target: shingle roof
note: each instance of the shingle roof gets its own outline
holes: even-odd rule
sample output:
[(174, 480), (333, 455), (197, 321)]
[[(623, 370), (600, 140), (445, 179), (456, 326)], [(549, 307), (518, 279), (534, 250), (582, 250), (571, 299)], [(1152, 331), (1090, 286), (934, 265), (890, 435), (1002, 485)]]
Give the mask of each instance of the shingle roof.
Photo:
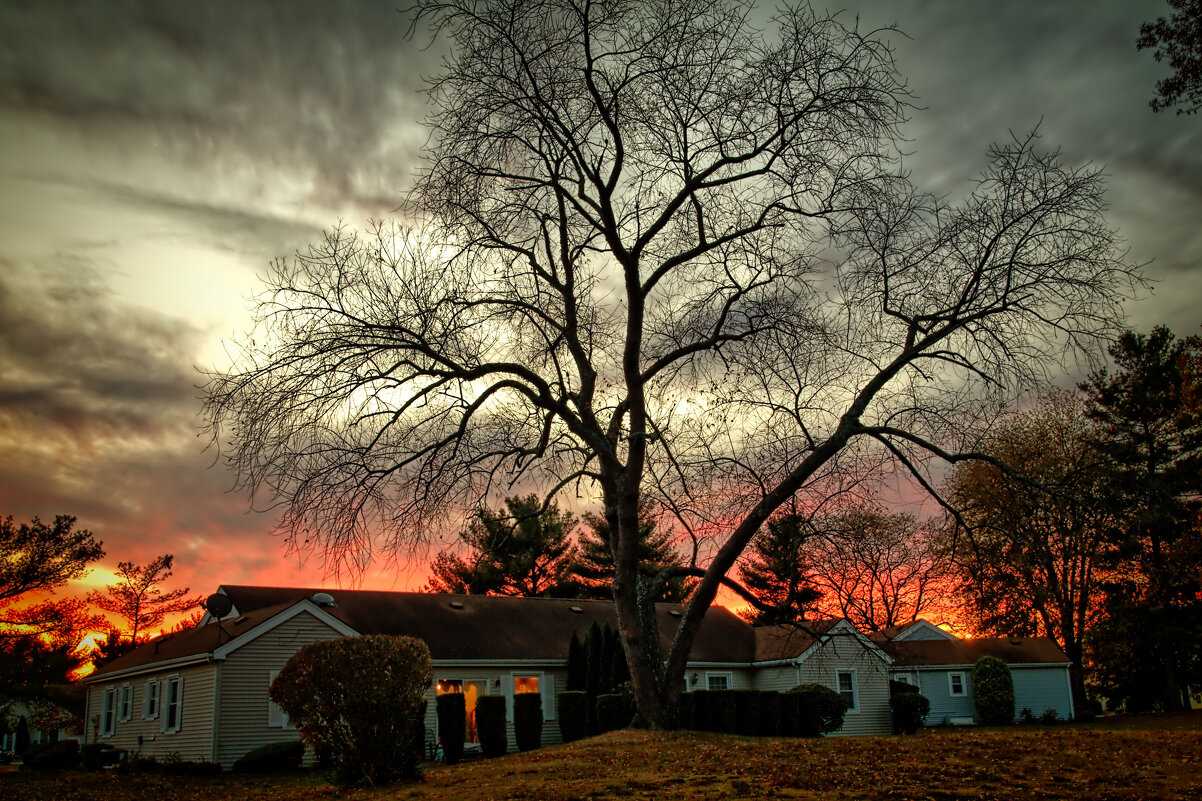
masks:
[[(323, 610), (362, 634), (405, 634), (425, 640), (435, 660), (543, 660), (566, 661), (572, 631), (583, 639), (592, 624), (616, 626), (614, 604), (604, 601), (486, 596), (443, 595), (403, 592), (225, 585), (219, 589), (232, 599), (237, 614), (224, 618), (220, 627), (212, 624), (161, 637), (103, 666), (85, 680), (90, 682), (118, 672), (189, 657), (202, 657), (301, 601), (324, 591), (333, 596), (336, 606)], [(704, 618), (689, 659), (695, 662), (750, 662), (755, 654), (755, 634), (751, 627), (723, 607), (712, 607)], [(657, 604), (657, 615), (665, 653), (680, 619), (681, 605)]]
[(924, 640), (888, 641), (879, 645), (895, 659), (894, 667), (914, 666), (971, 665), (982, 656), (993, 656), (1009, 664), (1051, 663), (1056, 664), (1068, 664), (1069, 660), (1053, 640), (1046, 638), (975, 638), (962, 640)]
[(755, 662), (762, 662), (797, 658), (840, 621), (836, 618), (808, 621), (795, 625), (782, 625), (758, 627), (754, 629), (755, 639)]
[[(570, 638), (574, 630), (582, 639), (593, 622), (617, 626), (614, 605), (607, 601), (467, 595), (450, 595), (368, 590), (334, 590), (226, 585), (220, 587), (242, 614), (271, 604), (292, 603), (322, 591), (332, 595), (337, 606), (325, 610), (363, 634), (403, 634), (423, 638), (437, 660), (512, 660), (517, 659), (566, 660)], [(691, 661), (750, 662), (754, 653), (754, 634), (744, 622), (723, 607), (712, 607), (704, 618), (690, 657)], [(683, 606), (657, 603), (657, 615), (665, 651), (676, 628)]]

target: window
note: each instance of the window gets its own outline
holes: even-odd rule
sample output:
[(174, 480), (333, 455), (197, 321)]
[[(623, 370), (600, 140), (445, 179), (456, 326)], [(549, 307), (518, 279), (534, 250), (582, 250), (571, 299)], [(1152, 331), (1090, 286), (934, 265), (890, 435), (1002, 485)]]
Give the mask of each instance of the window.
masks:
[(117, 693), (116, 688), (110, 687), (104, 690), (102, 694), (102, 700), (100, 714), (100, 728), (99, 732), (100, 736), (110, 736), (114, 733), (117, 711)]
[(143, 719), (150, 720), (154, 719), (158, 716), (159, 710), (159, 690), (160, 684), (157, 679), (151, 679), (146, 684), (144, 690)]
[(183, 682), (181, 677), (177, 675), (164, 678), (163, 699), (163, 705), (161, 719), (161, 732), (166, 733), (174, 733), (179, 731), (181, 727), (182, 703)]
[(966, 695), (966, 690), (965, 673), (961, 672), (948, 673), (949, 689), (949, 695), (961, 697)]
[(858, 692), (856, 672), (853, 670), (836, 670), (836, 684), (839, 695), (843, 698), (848, 712), (858, 712)]
[[(554, 719), (554, 687), (545, 683), (543, 673), (528, 673), (526, 674), (512, 674), (512, 695), (531, 693), (541, 693), (541, 699), (544, 720)], [(512, 699), (508, 704), (508, 710), (511, 720), (513, 714)]]
[(910, 685), (916, 689), (920, 687), (917, 674), (912, 672), (906, 672), (904, 673), (897, 673), (892, 675), (893, 680)]
[(117, 707), (118, 707), (117, 718), (117, 722), (127, 722), (132, 718), (133, 698), (133, 688), (129, 683), (122, 685), (119, 689)]
[(436, 681), (436, 693), (440, 695), (450, 693), (461, 693), (465, 696), (464, 701), (466, 718), (465, 743), (478, 743), (478, 735), (476, 721), (476, 711), (477, 699), (488, 694), (488, 682), (484, 680), (472, 679), (455, 679), (443, 678)]
[[(273, 728), (291, 729), (295, 727), (290, 724), (289, 715), (268, 696), (268, 715), (267, 726)], [(269, 672), (268, 683), (269, 689), (271, 684), (275, 679), (279, 672), (279, 670)]]
[(724, 690), (731, 689), (732, 685), (732, 673), (706, 673), (706, 688), (709, 690)]

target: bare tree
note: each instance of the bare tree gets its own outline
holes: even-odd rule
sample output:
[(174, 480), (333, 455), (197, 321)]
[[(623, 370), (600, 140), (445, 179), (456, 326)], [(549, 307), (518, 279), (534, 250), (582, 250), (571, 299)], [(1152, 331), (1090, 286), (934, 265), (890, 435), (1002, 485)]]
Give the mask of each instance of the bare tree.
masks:
[[(104, 593), (94, 591), (89, 593), (88, 601), (100, 609), (117, 614), (127, 620), (128, 646), (137, 645), (147, 629), (160, 624), (170, 615), (194, 609), (201, 605), (201, 597), (188, 597), (189, 587), (164, 592), (159, 586), (172, 576), (173, 555), (167, 554), (154, 559), (143, 566), (128, 562), (120, 562), (116, 574), (120, 580), (117, 584), (106, 586)], [(119, 636), (114, 643), (119, 645)]]
[[(800, 7), (781, 9), (770, 37), (748, 24), (748, 6), (720, 0), (417, 0), (416, 14), (455, 44), (435, 85), (429, 164), (410, 200), (419, 217), (413, 228), (381, 224), (364, 237), (338, 229), (307, 252), (274, 264), (258, 322), (229, 371), (212, 374), (205, 398), (210, 429), (246, 490), (282, 504), (281, 526), (293, 546), (323, 552), (335, 568), (361, 566), (374, 555), (418, 547), (480, 503), (518, 485), (597, 498), (613, 532), (614, 598), (641, 721), (652, 727), (671, 727), (691, 644), (717, 590), (756, 531), (788, 499), (813, 493), (882, 453), (922, 476), (925, 458), (955, 458), (970, 417), (997, 408), (999, 396), (1040, 384), (1063, 354), (1112, 335), (1138, 275), (1117, 254), (1115, 237), (1104, 221), (1099, 170), (1070, 167), (1026, 137), (995, 147), (974, 190), (956, 205), (919, 193), (905, 178), (893, 148), (910, 99), (882, 36)], [(671, 513), (694, 544), (692, 565), (639, 581), (636, 545), (644, 499)], [(651, 604), (662, 582), (684, 571), (701, 578), (664, 654)]]
[(875, 631), (913, 621), (925, 614), (943, 615), (948, 610), (945, 600), (952, 588), (950, 554), (943, 544), (935, 523), (921, 521), (909, 513), (889, 513), (877, 508), (862, 507), (844, 510), (819, 523), (817, 535), (809, 539), (808, 557), (811, 586), (821, 594), (817, 610), (829, 616), (847, 617), (861, 631)]

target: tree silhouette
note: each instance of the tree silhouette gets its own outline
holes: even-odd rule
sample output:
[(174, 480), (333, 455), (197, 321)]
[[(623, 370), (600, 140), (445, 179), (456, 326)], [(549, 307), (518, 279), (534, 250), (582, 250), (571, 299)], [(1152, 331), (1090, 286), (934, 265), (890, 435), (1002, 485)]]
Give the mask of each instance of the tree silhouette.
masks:
[[(582, 517), (585, 524), (579, 536), (577, 557), (570, 570), (577, 585), (576, 596), (597, 599), (611, 599), (614, 568), (611, 528), (603, 516), (587, 513)], [(639, 535), (636, 545), (637, 574), (642, 582), (650, 584), (664, 569), (682, 566), (682, 560), (673, 544), (671, 531), (657, 531), (657, 520), (647, 514), (640, 518)], [(663, 584), (654, 601), (680, 603), (686, 599), (693, 583), (682, 576)]]
[[(408, 199), (416, 227), (381, 223), (362, 236), (343, 229), (271, 269), (255, 332), (205, 388), (209, 430), (247, 491), (283, 505), (280, 528), (293, 548), (321, 553), (334, 570), (359, 570), (377, 553), (419, 549), (504, 485), (594, 497), (613, 532), (614, 598), (640, 719), (648, 727), (672, 727), (689, 652), (707, 609), (753, 535), (790, 498), (826, 493), (838, 478), (889, 458), (930, 487), (928, 461), (970, 454), (976, 421), (987, 419), (1008, 395), (1042, 385), (1065, 354), (1114, 337), (1123, 301), (1140, 281), (1105, 223), (1101, 171), (1070, 166), (1026, 136), (994, 147), (973, 190), (955, 203), (921, 192), (909, 183), (896, 145), (910, 99), (883, 37), (803, 7), (782, 7), (769, 34), (751, 26), (745, 5), (721, 0), (445, 0), (417, 0), (417, 19), (453, 40), (453, 54), (433, 84), (429, 164)], [(649, 586), (637, 575), (640, 516), (651, 502), (694, 544), (688, 566), (665, 569)], [(665, 652), (652, 606), (661, 583), (687, 573), (699, 579)]]
[(201, 597), (188, 597), (189, 587), (165, 592), (159, 586), (172, 576), (173, 555), (167, 554), (156, 558), (144, 566), (136, 565), (132, 562), (120, 562), (116, 573), (120, 580), (117, 584), (107, 585), (104, 593), (94, 591), (89, 593), (87, 601), (100, 609), (117, 614), (125, 620), (128, 644), (137, 644), (146, 630), (161, 624), (169, 615), (193, 609), (201, 604)]
[(1141, 23), (1136, 49), (1155, 48), (1152, 55), (1158, 63), (1166, 58), (1174, 74), (1156, 83), (1157, 96), (1148, 103), (1156, 113), (1179, 105), (1176, 114), (1194, 114), (1202, 107), (1202, 0), (1167, 0), (1174, 12), (1169, 19), (1161, 17), (1154, 22)]
[(572, 514), (560, 510), (553, 502), (546, 509), (535, 495), (508, 497), (504, 513), (481, 509), (462, 539), (469, 547), (469, 552), (464, 558), (450, 551), (441, 551), (432, 565), (432, 575), (425, 591), (443, 593), (510, 595), (533, 597), (549, 594), (572, 594), (570, 575), (576, 552), (569, 537), (576, 523)]
[(90, 531), (74, 529), (76, 518), (60, 514), (50, 526), (35, 517), (31, 523), (15, 525), (12, 516), (0, 519), (0, 639), (56, 634), (70, 637), (70, 633), (82, 629), (92, 622), (81, 602), (72, 599), (46, 600), (21, 605), (22, 598), (31, 594), (49, 594), (86, 574), (92, 564), (104, 555), (102, 543), (95, 541)]
[(740, 581), (764, 608), (753, 607), (742, 613), (743, 617), (755, 625), (774, 625), (788, 623), (798, 623), (812, 617), (816, 602), (822, 594), (811, 583), (814, 563), (806, 544), (815, 533), (807, 518), (801, 515), (791, 514), (773, 518), (752, 540), (745, 559), (739, 566)]

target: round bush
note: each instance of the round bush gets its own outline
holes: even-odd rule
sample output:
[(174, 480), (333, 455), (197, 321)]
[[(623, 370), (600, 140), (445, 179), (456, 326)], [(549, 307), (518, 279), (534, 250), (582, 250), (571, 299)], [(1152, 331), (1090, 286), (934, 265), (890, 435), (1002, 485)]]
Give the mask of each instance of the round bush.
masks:
[(303, 738), (318, 753), (327, 755), (334, 769), (334, 781), (341, 785), (378, 785), (420, 776), (424, 701), (423, 694), (433, 681), (429, 650), (424, 642), (417, 638), (373, 635), (315, 642), (299, 650), (280, 671), (270, 688), (270, 696), (290, 717)]
[(466, 735), (466, 715), (465, 696), (461, 693), (447, 693), (437, 696), (436, 704), (439, 738), (442, 746), (444, 763), (454, 765), (461, 761)]
[(1015, 719), (1015, 701), (1013, 680), (1008, 666), (1002, 661), (994, 657), (982, 656), (974, 665), (971, 674), (976, 709), (982, 723), (986, 725), (1005, 725), (1013, 723)]
[(558, 716), (558, 722), (563, 742), (571, 742), (584, 738), (588, 732), (588, 696), (586, 691), (567, 691), (557, 694)]
[(506, 705), (504, 696), (484, 696), (477, 699), (476, 713), (477, 729), (482, 752), (485, 757), (491, 758), (505, 755), (508, 750), (508, 744), (506, 724)]
[(46, 743), (29, 746), (25, 751), (22, 757), (23, 762), (22, 769), (29, 770), (62, 770), (76, 767), (80, 761), (80, 753), (79, 742), (75, 740), (65, 740), (55, 743)]
[(251, 773), (280, 773), (300, 770), (304, 754), (304, 745), (300, 740), (272, 743), (257, 747), (236, 761), (233, 766), (234, 772)]
[(800, 685), (788, 692), (798, 696), (797, 733), (801, 736), (814, 737), (836, 731), (842, 727), (846, 708), (843, 698), (834, 690), (823, 685), (811, 683)]
[(893, 727), (894, 733), (914, 734), (924, 723), (930, 708), (930, 702), (928, 698), (917, 692), (911, 691), (894, 694), (890, 699), (893, 715)]
[(541, 737), (544, 723), (541, 693), (522, 693), (514, 696), (514, 721), (515, 739), (518, 749), (524, 752), (538, 749), (541, 745)]
[(774, 691), (759, 691), (759, 702), (760, 720), (758, 733), (762, 736), (777, 736), (781, 734), (781, 693)]

